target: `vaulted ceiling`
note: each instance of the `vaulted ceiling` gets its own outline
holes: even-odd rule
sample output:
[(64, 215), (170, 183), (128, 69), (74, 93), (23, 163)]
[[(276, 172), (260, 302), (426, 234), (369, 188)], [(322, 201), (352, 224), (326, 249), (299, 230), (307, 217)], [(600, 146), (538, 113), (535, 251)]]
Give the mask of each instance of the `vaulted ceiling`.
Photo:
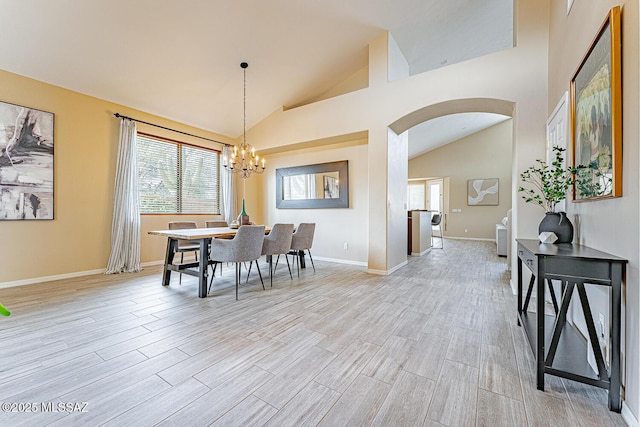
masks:
[(0, 40), (0, 69), (233, 137), (242, 133), (242, 72), (239, 63), (247, 60), (247, 127), (252, 126), (280, 107), (301, 104), (320, 95), (367, 66), (368, 43), (388, 29), (407, 58), (412, 75), (513, 46), (513, 0), (393, 0), (239, 0), (235, 1), (215, 0), (0, 0), (3, 36)]

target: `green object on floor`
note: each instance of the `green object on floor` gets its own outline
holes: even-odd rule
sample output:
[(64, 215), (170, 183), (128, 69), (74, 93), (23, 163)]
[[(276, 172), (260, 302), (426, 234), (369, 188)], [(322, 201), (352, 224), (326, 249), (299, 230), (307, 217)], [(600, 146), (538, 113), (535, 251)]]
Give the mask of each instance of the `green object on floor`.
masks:
[(11, 313), (1, 304), (0, 305), (0, 315), (5, 316), (10, 316)]

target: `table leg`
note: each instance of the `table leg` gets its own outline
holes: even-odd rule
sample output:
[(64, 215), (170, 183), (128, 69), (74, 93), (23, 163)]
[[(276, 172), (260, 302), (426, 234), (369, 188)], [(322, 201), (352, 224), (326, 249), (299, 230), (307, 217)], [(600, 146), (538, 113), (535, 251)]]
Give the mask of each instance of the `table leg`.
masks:
[(549, 288), (550, 294), (555, 312), (557, 316), (558, 314), (559, 309), (558, 305), (557, 300), (555, 293), (554, 286), (551, 279), (547, 279), (547, 283)]
[(598, 370), (598, 376), (601, 381), (607, 381), (607, 372), (604, 361), (593, 319), (591, 310), (585, 288), (584, 283), (577, 283), (577, 288), (584, 316), (590, 342)]
[(521, 327), (520, 316), (520, 312), (521, 314), (523, 309), (522, 296), (522, 285), (523, 281), (522, 278), (523, 270), (522, 259), (518, 256), (517, 265), (517, 325)]
[(608, 406), (611, 411), (621, 412), (621, 402), (620, 389), (621, 385), (620, 374), (620, 333), (621, 311), (621, 284), (624, 268), (624, 264), (615, 263), (611, 265), (612, 273), (611, 281), (612, 285), (611, 293), (610, 318), (611, 323), (609, 327), (610, 335), (610, 340), (611, 356), (609, 393)]
[(527, 293), (523, 304), (523, 311), (527, 311), (529, 306), (530, 300), (535, 283), (536, 278), (532, 273), (528, 287)]
[(538, 268), (536, 304), (537, 308), (536, 316), (537, 320), (536, 347), (536, 382), (538, 390), (544, 391), (544, 379), (545, 357), (545, 281), (544, 276), (540, 273), (545, 271), (544, 261), (544, 257), (538, 257)]
[(173, 261), (177, 247), (177, 240), (172, 238), (168, 238), (167, 243), (167, 247), (164, 266), (162, 286), (168, 286), (170, 283), (171, 269), (170, 271), (169, 266), (173, 264)]
[(207, 298), (207, 280), (208, 276), (209, 254), (209, 246), (211, 242), (211, 238), (204, 238), (200, 240), (200, 248), (199, 271), (199, 294), (198, 294), (200, 298)]
[(569, 283), (565, 293), (563, 294), (559, 311), (556, 317), (552, 337), (549, 346), (549, 350), (545, 362), (546, 366), (552, 366), (562, 330), (566, 322), (566, 315), (572, 297), (575, 284), (573, 283)]

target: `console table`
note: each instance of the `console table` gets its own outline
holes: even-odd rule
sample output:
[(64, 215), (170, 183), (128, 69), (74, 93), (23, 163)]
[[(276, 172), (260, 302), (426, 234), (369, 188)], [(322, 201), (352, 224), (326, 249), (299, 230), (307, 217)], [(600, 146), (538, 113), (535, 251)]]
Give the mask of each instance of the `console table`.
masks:
[[(620, 333), (621, 311), (621, 283), (628, 260), (577, 244), (541, 244), (538, 240), (516, 239), (518, 259), (517, 268), (517, 297), (518, 325), (524, 327), (525, 335), (535, 355), (537, 390), (544, 390), (544, 373), (553, 375), (608, 389), (608, 405), (610, 410), (620, 412), (621, 408), (620, 385)], [(611, 287), (609, 333), (611, 354), (610, 369), (606, 368), (593, 320), (585, 289), (585, 283)], [(587, 361), (587, 341), (565, 319), (574, 290), (576, 290), (584, 313), (589, 337), (598, 369), (598, 374), (594, 373)], [(526, 295), (523, 302), (523, 263), (531, 271), (532, 275)], [(545, 314), (545, 289), (548, 285), (554, 309), (554, 315)], [(527, 311), (534, 285), (536, 285), (536, 313)], [(561, 281), (562, 294), (559, 305), (551, 280)]]

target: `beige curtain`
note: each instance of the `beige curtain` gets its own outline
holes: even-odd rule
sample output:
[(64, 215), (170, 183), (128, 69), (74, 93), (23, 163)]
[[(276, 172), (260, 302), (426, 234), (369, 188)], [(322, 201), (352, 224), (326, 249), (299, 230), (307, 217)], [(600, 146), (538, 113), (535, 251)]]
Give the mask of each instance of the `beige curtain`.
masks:
[(132, 120), (121, 118), (120, 135), (114, 191), (114, 202), (112, 222), (111, 245), (111, 253), (105, 274), (112, 274), (124, 272), (136, 272), (141, 270), (140, 263), (140, 213), (138, 187), (136, 124)]

